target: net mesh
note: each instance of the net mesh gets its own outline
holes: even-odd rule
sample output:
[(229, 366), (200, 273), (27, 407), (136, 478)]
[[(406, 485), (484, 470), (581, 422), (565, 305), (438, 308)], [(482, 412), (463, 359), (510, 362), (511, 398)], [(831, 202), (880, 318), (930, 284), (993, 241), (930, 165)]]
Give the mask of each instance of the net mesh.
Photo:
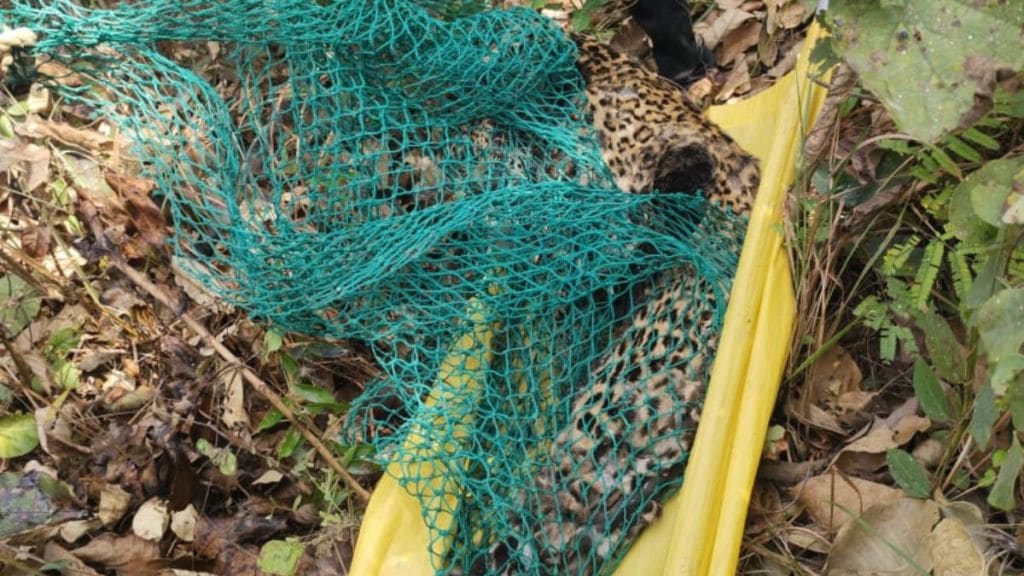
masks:
[[(742, 225), (690, 190), (628, 195), (616, 189), (588, 119), (574, 45), (556, 25), (528, 9), (502, 10), (443, 0), (366, 0), (316, 3), (305, 0), (156, 0), (105, 10), (87, 9), (66, 0), (15, 3), (0, 15), (5, 24), (31, 27), (41, 35), (32, 56), (60, 63), (76, 81), (60, 78), (53, 88), (116, 121), (133, 141), (141, 172), (156, 181), (174, 216), (173, 248), (183, 268), (233, 304), (286, 330), (368, 342), (383, 373), (353, 406), (346, 429), (347, 440), (373, 443), (382, 462), (422, 502), (438, 573), (607, 573), (621, 559), (635, 530), (649, 521), (654, 503), (679, 487), (686, 455), (687, 414), (696, 414), (702, 397), (683, 384), (705, 382), (739, 248)], [(176, 42), (217, 41), (222, 50), (216, 85), (203, 80), (171, 45)], [(668, 326), (669, 340), (649, 338), (651, 325)]]

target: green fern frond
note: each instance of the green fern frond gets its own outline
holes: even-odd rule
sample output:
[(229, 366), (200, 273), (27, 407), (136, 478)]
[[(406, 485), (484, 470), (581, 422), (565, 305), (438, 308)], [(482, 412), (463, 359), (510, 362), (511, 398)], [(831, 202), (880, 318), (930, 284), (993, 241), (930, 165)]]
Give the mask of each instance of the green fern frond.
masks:
[(921, 205), (932, 218), (942, 218), (943, 210), (947, 207), (955, 189), (955, 186), (946, 186), (938, 190), (927, 195), (921, 199)]
[(950, 133), (943, 140), (943, 145), (959, 157), (970, 162), (982, 162), (982, 157), (978, 150), (971, 146), (965, 141)]
[(922, 152), (917, 154), (919, 163), (911, 168), (910, 172), (916, 179), (933, 184), (937, 184), (941, 173), (938, 163), (932, 157), (927, 154)]
[(890, 299), (889, 307), (893, 314), (903, 318), (907, 317), (909, 312), (914, 306), (914, 299), (912, 295), (911, 285), (899, 278), (893, 276), (886, 278), (886, 292)]
[(1000, 145), (998, 141), (977, 128), (972, 127), (967, 129), (963, 133), (964, 138), (990, 151), (997, 151), (1000, 149)]
[(957, 164), (952, 159), (942, 147), (936, 146), (931, 146), (925, 154), (933, 160), (943, 172), (953, 175), (958, 179), (962, 179), (962, 172)]
[(973, 275), (967, 260), (967, 253), (965, 252), (963, 244), (958, 244), (948, 254), (947, 260), (949, 264), (953, 281), (953, 287), (959, 302), (965, 302), (973, 284)]
[(882, 327), (880, 335), (880, 356), (883, 361), (887, 363), (891, 362), (895, 357), (898, 340), (894, 325), (890, 323)]
[(1024, 249), (1017, 249), (1011, 253), (1008, 264), (1007, 277), (1010, 283), (1015, 285), (1023, 281), (1024, 281)]
[(911, 305), (918, 309), (926, 309), (931, 292), (939, 273), (945, 253), (945, 246), (942, 241), (936, 238), (931, 240), (925, 248), (921, 263), (916, 273), (914, 283), (910, 290)]
[(906, 241), (902, 243), (893, 245), (884, 253), (881, 271), (884, 276), (893, 276), (898, 274), (902, 270), (921, 241), (921, 237), (915, 234)]
[(993, 110), (983, 119), (989, 119), (998, 120), (997, 116), (1001, 116), (1013, 118), (1024, 118), (1024, 91), (1019, 90), (1011, 92), (1003, 90), (997, 90), (994, 95), (993, 100)]
[(862, 319), (865, 325), (874, 330), (879, 330), (887, 318), (888, 314), (888, 308), (876, 296), (872, 295), (866, 298), (859, 303), (852, 312), (855, 317)]

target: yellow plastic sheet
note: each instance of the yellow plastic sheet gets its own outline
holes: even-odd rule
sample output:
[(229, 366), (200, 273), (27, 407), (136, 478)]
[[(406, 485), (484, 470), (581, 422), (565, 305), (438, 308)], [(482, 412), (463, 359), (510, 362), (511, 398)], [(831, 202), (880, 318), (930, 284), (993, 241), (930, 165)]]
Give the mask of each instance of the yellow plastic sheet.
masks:
[[(795, 70), (779, 80), (775, 86), (747, 100), (710, 109), (707, 115), (761, 161), (762, 180), (740, 260), (698, 433), (682, 490), (667, 503), (659, 520), (642, 534), (614, 574), (619, 575), (734, 575), (749, 499), (768, 424), (788, 352), (795, 315), (795, 303), (781, 229), (783, 197), (794, 178), (803, 136), (813, 123), (824, 100), (826, 89), (812, 78), (808, 62), (809, 49), (821, 33), (816, 24), (810, 30)], [(377, 486), (365, 514), (351, 569), (354, 576), (414, 576), (434, 573), (428, 550), (440, 551), (430, 538), (418, 501), (402, 489), (394, 476), (403, 472), (390, 469)], [(474, 356), (455, 344), (452, 354)]]

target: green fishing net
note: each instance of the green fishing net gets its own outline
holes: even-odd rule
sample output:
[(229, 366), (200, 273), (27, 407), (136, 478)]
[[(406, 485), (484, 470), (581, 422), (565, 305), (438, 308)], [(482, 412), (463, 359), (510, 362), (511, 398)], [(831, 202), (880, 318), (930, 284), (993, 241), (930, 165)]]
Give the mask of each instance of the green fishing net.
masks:
[[(421, 498), (432, 539), (451, 548), (434, 562), (438, 573), (608, 573), (627, 550), (631, 529), (649, 521), (653, 504), (679, 488), (686, 456), (681, 415), (698, 407), (702, 397), (685, 397), (673, 381), (705, 381), (740, 244), (737, 222), (689, 190), (630, 195), (617, 191), (589, 123), (574, 44), (555, 24), (529, 9), (496, 9), (446, 0), (225, 0), (153, 0), (100, 11), (63, 0), (15, 3), (0, 14), (4, 25), (32, 27), (40, 36), (28, 62), (58, 62), (69, 74), (51, 81), (63, 98), (88, 104), (99, 116), (114, 120), (133, 142), (140, 172), (155, 181), (174, 218), (173, 248), (182, 268), (234, 305), (285, 330), (367, 342), (382, 370), (349, 414), (345, 441), (372, 443), (382, 464), (400, 466), (407, 488)], [(644, 331), (651, 323), (667, 324), (684, 355), (670, 359)], [(214, 65), (192, 52), (171, 49), (181, 43), (215, 42), (222, 52)], [(455, 500), (423, 493), (424, 482), (455, 488)], [(631, 388), (595, 393), (594, 381), (640, 382)], [(685, 311), (650, 305), (666, 294)], [(583, 508), (558, 496), (569, 489), (582, 495)], [(218, 80), (209, 82), (192, 70), (213, 66)], [(452, 353), (468, 337), (470, 354)], [(609, 360), (617, 345), (627, 360)], [(416, 478), (423, 469), (444, 477)], [(629, 479), (643, 469), (645, 482)]]

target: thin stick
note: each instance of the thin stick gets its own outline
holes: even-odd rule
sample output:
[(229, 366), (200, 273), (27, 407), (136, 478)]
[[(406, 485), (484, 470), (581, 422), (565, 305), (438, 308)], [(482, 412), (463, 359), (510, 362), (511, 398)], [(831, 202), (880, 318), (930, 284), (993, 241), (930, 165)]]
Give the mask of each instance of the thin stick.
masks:
[[(330, 451), (310, 429), (301, 423), (289, 407), (282, 401), (281, 397), (236, 356), (215, 338), (202, 324), (191, 317), (188, 313), (182, 312), (177, 315), (183, 322), (209, 346), (213, 348), (224, 360), (240, 368), (245, 380), (293, 425), (335, 472), (339, 474), (354, 494), (364, 503), (368, 502), (370, 495), (334, 457)], [(158, 287), (129, 265), (120, 252), (113, 247), (108, 246), (108, 254), (114, 266), (130, 280), (148, 293), (160, 303), (172, 310), (177, 310), (173, 301)], [(89, 201), (81, 201), (83, 215), (88, 223), (93, 234), (101, 245), (108, 245), (98, 218), (96, 209)]]

